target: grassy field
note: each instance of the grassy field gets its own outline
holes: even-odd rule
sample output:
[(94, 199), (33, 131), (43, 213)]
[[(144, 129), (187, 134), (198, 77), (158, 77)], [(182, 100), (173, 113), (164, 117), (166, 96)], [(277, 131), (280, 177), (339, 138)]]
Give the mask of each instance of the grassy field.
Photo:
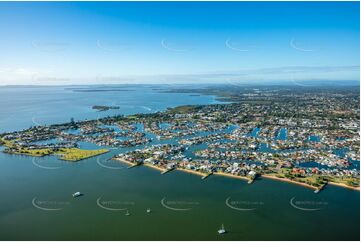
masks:
[(290, 169), (284, 168), (283, 168), (277, 172), (271, 173), (273, 175), (279, 178), (285, 178), (298, 182), (304, 183), (312, 186), (319, 187), (323, 185), (323, 180), (320, 176), (316, 175), (308, 176), (296, 176), (292, 174)]
[(84, 150), (76, 148), (65, 148), (63, 149), (58, 150), (60, 151), (55, 152), (55, 154), (60, 155), (62, 160), (71, 161), (77, 161), (85, 159), (102, 154), (106, 153), (110, 150), (105, 149), (93, 150)]
[(15, 147), (14, 143), (12, 141), (6, 140), (1, 138), (0, 143), (0, 145), (2, 145), (9, 148)]
[(50, 155), (56, 155), (60, 156), (60, 159), (68, 161), (77, 161), (85, 159), (102, 154), (106, 153), (110, 150), (105, 149), (91, 150), (85, 150), (77, 148), (69, 148), (53, 149), (49, 148), (39, 149), (34, 149), (20, 148), (15, 145), (12, 141), (1, 139), (0, 144), (8, 148), (7, 154), (8, 153), (12, 154), (25, 155), (39, 157)]
[(20, 154), (32, 156), (44, 156), (53, 154), (53, 150), (51, 149), (17, 149), (15, 153), (14, 151), (15, 154)]
[(359, 187), (360, 183), (360, 180), (356, 178), (348, 177), (340, 177), (324, 176), (313, 174), (315, 175), (307, 176), (297, 176), (290, 174), (290, 169), (287, 169), (283, 168), (278, 172), (270, 173), (273, 175), (280, 178), (285, 178), (290, 179), (294, 181), (300, 182), (311, 185), (316, 187), (320, 187), (328, 181), (333, 182), (339, 184), (343, 184), (350, 187)]
[(329, 177), (329, 180), (332, 182), (343, 184), (348, 186), (359, 187), (360, 184), (360, 180), (355, 178), (349, 177)]
[(185, 114), (190, 113), (196, 111), (199, 107), (200, 106), (192, 105), (183, 105), (185, 106), (181, 106), (173, 108), (169, 108), (168, 111), (170, 113), (178, 113)]

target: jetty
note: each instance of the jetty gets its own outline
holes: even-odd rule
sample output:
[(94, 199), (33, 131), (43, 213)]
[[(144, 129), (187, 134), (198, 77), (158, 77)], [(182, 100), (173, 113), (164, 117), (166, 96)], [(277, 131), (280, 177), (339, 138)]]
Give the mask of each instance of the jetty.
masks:
[(214, 173), (209, 173), (205, 175), (200, 179), (205, 179), (212, 175)]
[(169, 169), (167, 169), (161, 172), (162, 175), (167, 173), (175, 169), (173, 168)]
[(214, 172), (213, 174), (221, 176), (225, 176), (226, 177), (238, 179), (245, 180), (248, 182), (249, 180), (249, 178), (245, 176), (241, 176), (228, 173), (217, 171), (219, 172)]
[(329, 183), (327, 182), (323, 184), (318, 188), (313, 192), (315, 193), (319, 193), (322, 189), (323, 191), (324, 187)]

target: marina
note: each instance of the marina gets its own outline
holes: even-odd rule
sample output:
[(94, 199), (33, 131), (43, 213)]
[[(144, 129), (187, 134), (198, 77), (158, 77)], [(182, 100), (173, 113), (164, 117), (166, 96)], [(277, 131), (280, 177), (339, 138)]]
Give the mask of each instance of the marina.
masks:
[(0, 2), (0, 156), (0, 241), (360, 241), (360, 1), (136, 1), (10, 1)]
[[(40, 233), (40, 227), (47, 225), (51, 221), (54, 225), (61, 222), (55, 213), (40, 215), (45, 212), (31, 206), (31, 202), (34, 197), (43, 205), (61, 207), (67, 222), (62, 228), (66, 231), (77, 231), (71, 239), (86, 239), (95, 226), (104, 232), (95, 234), (92, 238), (112, 239), (120, 236), (124, 239), (167, 239), (176, 237), (180, 239), (205, 239), (214, 240), (218, 238), (219, 220), (224, 221), (225, 228), (231, 231), (221, 236), (226, 239), (280, 239), (278, 231), (285, 227), (283, 223), (263, 219), (264, 216), (271, 218), (275, 216), (275, 211), (288, 222), (303, 227), (303, 232), (295, 229), (290, 229), (282, 235), (288, 238), (308, 239), (306, 231), (311, 231), (315, 225), (325, 223), (331, 214), (338, 218), (326, 228), (320, 228), (315, 239), (357, 238), (358, 225), (353, 222), (357, 213), (356, 204), (359, 204), (359, 191), (335, 186), (331, 182), (318, 194), (314, 194), (315, 186), (307, 189), (304, 185), (260, 177), (255, 179), (241, 175), (243, 169), (256, 169), (264, 163), (253, 160), (248, 161), (242, 156), (255, 157), (261, 161), (267, 161), (269, 154), (255, 150), (251, 145), (259, 142), (250, 136), (244, 144), (244, 153), (231, 152), (238, 137), (253, 131), (253, 127), (242, 128), (225, 125), (216, 126), (217, 134), (206, 123), (194, 126), (197, 131), (191, 136), (173, 135), (170, 142), (166, 139), (157, 139), (148, 132), (149, 127), (161, 137), (165, 136), (154, 125), (142, 124), (129, 125), (125, 123), (120, 123), (118, 132), (144, 132), (146, 136), (138, 136), (152, 139), (149, 144), (121, 147), (101, 146), (87, 142), (80, 142), (76, 139), (92, 141), (97, 136), (87, 139), (94, 132), (103, 132), (114, 135), (110, 129), (97, 130), (92, 123), (83, 123), (83, 129), (73, 130), (74, 136), (58, 133), (52, 136), (50, 127), (45, 128), (34, 140), (62, 137), (71, 139), (72, 145), (77, 142), (77, 148), (88, 150), (108, 149), (108, 153), (75, 162), (58, 161), (57, 157), (50, 155), (36, 158), (40, 164), (58, 167), (53, 170), (46, 170), (33, 165), (31, 161), (32, 156), (0, 153), (0, 161), (2, 165), (2, 182), (0, 186), (2, 194), (9, 192), (7, 186), (24, 192), (8, 199), (8, 203), (0, 202), (5, 211), (14, 211), (6, 217), (0, 210), (0, 221), (2, 238), (14, 238), (14, 231), (9, 225), (9, 221), (19, 221), (19, 216), (15, 211), (22, 207), (30, 209), (26, 218), (36, 218), (40, 226), (26, 236), (35, 239), (48, 238), (54, 232), (51, 228)], [(175, 144), (167, 147), (170, 157), (158, 164), (154, 163), (162, 153), (155, 153), (155, 159), (141, 162), (137, 162), (126, 159), (119, 161), (119, 155), (157, 145), (163, 142)], [(329, 202), (323, 212), (305, 214), (300, 220), (300, 211), (290, 206), (289, 201), (294, 195), (299, 201)], [(240, 156), (244, 162), (238, 162), (237, 173), (216, 171), (208, 168), (212, 160), (224, 160), (225, 164), (233, 164)], [(119, 204), (119, 208), (127, 208), (129, 213), (111, 213), (96, 206), (96, 202), (100, 195), (107, 206)], [(169, 137), (169, 129), (181, 130), (194, 125), (188, 122), (176, 124), (170, 121), (162, 121), (170, 124), (163, 126)], [(231, 196), (232, 206), (258, 208), (253, 212), (244, 213), (225, 206), (225, 199)], [(274, 148), (283, 149), (293, 145), (288, 138), (284, 143), (278, 143), (260, 148), (272, 154)], [(176, 212), (162, 207), (160, 202), (165, 196), (170, 206), (193, 208), (187, 212)], [(107, 169), (97, 164), (97, 158), (111, 163), (111, 167), (136, 166), (131, 169)], [(71, 144), (64, 140), (38, 143), (37, 149), (43, 144), (50, 148)], [(270, 135), (267, 126), (258, 131), (256, 138), (265, 143), (264, 135), (274, 140), (275, 135)], [(84, 192), (85, 196), (80, 199), (68, 200), (74, 189)], [(17, 231), (26, 231), (28, 224), (27, 219), (17, 222)], [(260, 233), (255, 234), (255, 228), (261, 224), (266, 228), (267, 237), (263, 237)], [(211, 158), (212, 152), (196, 153), (201, 149), (218, 149), (222, 152)], [(192, 230), (196, 228), (197, 232), (189, 235), (183, 233), (184, 223), (188, 224), (187, 229)], [(154, 231), (158, 231), (159, 226), (167, 228), (167, 233), (162, 229), (161, 237), (153, 237)], [(195, 170), (196, 161), (205, 162), (203, 170)], [(140, 223), (143, 228), (142, 233), (136, 233), (131, 229)], [(340, 227), (347, 227), (348, 234), (333, 233), (329, 231), (339, 231)], [(8, 174), (20, 174), (23, 178), (15, 182)], [(120, 226), (128, 228), (129, 232), (116, 232)], [(66, 218), (75, 213), (79, 214), (78, 218), (70, 220)], [(350, 144), (351, 137), (336, 142)], [(66, 234), (62, 234), (57, 239), (70, 239)], [(345, 165), (342, 171), (353, 173)], [(326, 167), (318, 170), (325, 172), (331, 168)], [(186, 157), (193, 159), (177, 163)], [(165, 217), (169, 221), (166, 225), (162, 222)], [(311, 173), (313, 168), (302, 168)], [(22, 235), (17, 233), (16, 239), (21, 239)], [(191, 97), (203, 99), (204, 95)], [(23, 179), (33, 181), (24, 184)], [(228, 153), (224, 152), (224, 148), (231, 149)], [(204, 180), (200, 178), (213, 173)], [(347, 201), (350, 206), (341, 206)], [(207, 218), (208, 223), (204, 223), (202, 218)], [(69, 126), (63, 126), (64, 130), (69, 130)], [(202, 155), (208, 153), (207, 157), (196, 157)], [(13, 181), (10, 187), (6, 181)], [(53, 89), (44, 89), (47, 93)], [(103, 124), (107, 121), (99, 119)], [(82, 134), (83, 130), (90, 134)], [(323, 133), (317, 132), (321, 138)], [(185, 202), (190, 199), (195, 202)], [(91, 227), (88, 221), (93, 221)], [(310, 145), (306, 141), (303, 145)], [(221, 210), (221, 214), (214, 213)], [(224, 142), (225, 138), (231, 141)], [(178, 153), (183, 152), (185, 157)], [(110, 110), (103, 113), (116, 111)], [(150, 207), (152, 212), (147, 212)], [(13, 122), (15, 128), (17, 123)], [(248, 184), (252, 180), (252, 185)]]

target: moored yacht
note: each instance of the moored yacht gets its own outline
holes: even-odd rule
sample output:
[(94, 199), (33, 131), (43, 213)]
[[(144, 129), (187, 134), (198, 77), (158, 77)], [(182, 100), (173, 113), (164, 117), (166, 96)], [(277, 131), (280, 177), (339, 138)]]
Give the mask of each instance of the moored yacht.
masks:
[(221, 228), (218, 230), (218, 234), (222, 234), (226, 233), (226, 231), (223, 224), (222, 224)]
[(71, 195), (75, 198), (76, 197), (78, 197), (82, 195), (80, 192), (76, 192)]

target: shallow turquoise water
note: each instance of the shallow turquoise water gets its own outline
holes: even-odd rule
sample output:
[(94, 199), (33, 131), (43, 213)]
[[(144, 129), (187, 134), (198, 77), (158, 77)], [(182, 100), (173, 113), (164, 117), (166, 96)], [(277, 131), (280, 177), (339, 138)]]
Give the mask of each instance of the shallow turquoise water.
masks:
[[(212, 176), (204, 181), (197, 176), (176, 171), (161, 175), (158, 171), (145, 167), (127, 169), (121, 164), (106, 160), (114, 155), (129, 149), (118, 149), (104, 155), (74, 163), (60, 161), (53, 157), (34, 159), (30, 157), (11, 155), (0, 153), (0, 240), (174, 240), (359, 240), (359, 192), (332, 186), (329, 186), (319, 194), (300, 186), (264, 179), (258, 180), (250, 185), (241, 180)], [(145, 104), (153, 108), (165, 109), (169, 105), (213, 103), (215, 97), (205, 96), (190, 96), (186, 94), (160, 94), (148, 88), (139, 89), (140, 94), (133, 99), (136, 95), (123, 92), (111, 93), (70, 93), (62, 88), (16, 89), (0, 89), (1, 130), (14, 130), (32, 125), (32, 117), (36, 114), (37, 120), (47, 123), (68, 121), (72, 117), (77, 119), (109, 114), (96, 112), (88, 107), (95, 104), (112, 105), (113, 98), (117, 95), (118, 103), (129, 103), (119, 110), (109, 111), (128, 114), (139, 112)], [(222, 236), (216, 234), (222, 223), (229, 232)], [(71, 194), (79, 190), (85, 195), (74, 200)], [(125, 216), (126, 210), (108, 210), (100, 207), (99, 204), (112, 209), (128, 209), (130, 216)], [(81, 148), (98, 148), (92, 144), (81, 143)], [(46, 209), (60, 209), (51, 211), (37, 208), (33, 204)], [(151, 213), (146, 213), (147, 208), (152, 209)], [(41, 167), (51, 167), (54, 169), (45, 169)]]

